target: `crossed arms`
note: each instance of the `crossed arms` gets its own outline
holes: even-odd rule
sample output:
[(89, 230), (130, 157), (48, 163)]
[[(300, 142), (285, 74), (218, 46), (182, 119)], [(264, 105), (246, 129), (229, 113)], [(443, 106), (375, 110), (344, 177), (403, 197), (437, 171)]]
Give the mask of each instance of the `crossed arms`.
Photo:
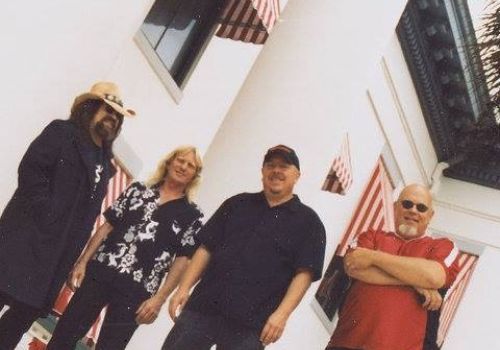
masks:
[(440, 308), (442, 299), (437, 290), (446, 284), (446, 273), (442, 265), (435, 261), (422, 258), (399, 256), (375, 250), (359, 247), (347, 253), (344, 259), (344, 266), (347, 274), (351, 277), (366, 283), (381, 285), (400, 285), (413, 287), (418, 293), (424, 296), (425, 300), (423, 307), (433, 311)]

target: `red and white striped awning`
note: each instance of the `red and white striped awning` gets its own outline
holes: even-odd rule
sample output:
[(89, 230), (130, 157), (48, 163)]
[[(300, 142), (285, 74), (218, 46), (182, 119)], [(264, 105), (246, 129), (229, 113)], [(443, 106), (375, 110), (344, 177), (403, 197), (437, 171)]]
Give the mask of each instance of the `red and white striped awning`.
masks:
[(462, 252), (459, 254), (459, 266), (460, 270), (453, 284), (450, 288), (445, 296), (441, 309), (437, 339), (438, 346), (441, 347), (444, 341), (451, 323), (467, 286), (478, 260), (478, 256)]
[(350, 150), (348, 137), (347, 133), (341, 144), (341, 148), (339, 154), (334, 159), (326, 179), (323, 185), (322, 190), (345, 195), (353, 182), (352, 172), (352, 168), (350, 156)]
[(263, 44), (272, 30), (279, 16), (279, 0), (228, 0), (225, 8), (219, 21), (220, 26), (216, 33), (217, 37), (228, 38), (245, 42), (251, 42), (257, 44)]

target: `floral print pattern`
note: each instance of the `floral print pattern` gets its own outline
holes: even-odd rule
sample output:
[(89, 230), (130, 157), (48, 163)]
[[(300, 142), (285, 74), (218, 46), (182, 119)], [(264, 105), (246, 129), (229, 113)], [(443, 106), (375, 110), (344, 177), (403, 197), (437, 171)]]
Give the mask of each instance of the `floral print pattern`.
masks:
[[(177, 255), (191, 255), (197, 247), (196, 235), (201, 227), (201, 219), (203, 215), (195, 205), (189, 204), (185, 199), (175, 200), (181, 202), (159, 205), (160, 193), (157, 185), (150, 188), (141, 183), (137, 182), (131, 185), (106, 212), (105, 216), (113, 226), (113, 230), (97, 251), (94, 260), (121, 275), (126, 276), (135, 283), (140, 283), (148, 293), (154, 293), (158, 289), (165, 274), (169, 269)], [(181, 215), (183, 221), (174, 216)]]

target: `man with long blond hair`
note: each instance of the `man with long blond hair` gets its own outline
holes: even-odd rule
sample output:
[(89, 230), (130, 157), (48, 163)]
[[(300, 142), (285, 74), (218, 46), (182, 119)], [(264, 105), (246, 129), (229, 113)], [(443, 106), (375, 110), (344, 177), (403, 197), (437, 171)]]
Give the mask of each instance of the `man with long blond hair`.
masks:
[[(201, 227), (202, 213), (193, 202), (193, 194), (200, 181), (202, 162), (197, 149), (191, 146), (183, 146), (174, 150), (161, 160), (153, 176), (146, 183), (134, 182), (104, 214), (106, 221), (91, 239), (69, 276), (67, 284), (76, 292), (57, 326), (47, 349), (52, 350), (74, 349), (76, 343), (88, 330), (103, 308), (107, 305), (107, 312), (97, 344), (96, 349), (124, 349), (139, 325), (152, 323), (157, 317), (161, 306), (176, 287), (180, 278), (197, 246), (196, 234)], [(161, 282), (166, 273), (166, 278), (160, 287)]]

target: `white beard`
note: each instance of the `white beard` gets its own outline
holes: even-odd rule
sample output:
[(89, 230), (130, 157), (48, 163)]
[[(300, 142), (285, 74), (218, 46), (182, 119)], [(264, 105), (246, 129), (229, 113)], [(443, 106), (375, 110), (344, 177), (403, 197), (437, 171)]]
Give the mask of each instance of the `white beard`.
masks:
[(413, 226), (410, 226), (406, 224), (400, 224), (398, 228), (398, 231), (403, 235), (407, 237), (414, 237), (418, 236), (417, 228)]

